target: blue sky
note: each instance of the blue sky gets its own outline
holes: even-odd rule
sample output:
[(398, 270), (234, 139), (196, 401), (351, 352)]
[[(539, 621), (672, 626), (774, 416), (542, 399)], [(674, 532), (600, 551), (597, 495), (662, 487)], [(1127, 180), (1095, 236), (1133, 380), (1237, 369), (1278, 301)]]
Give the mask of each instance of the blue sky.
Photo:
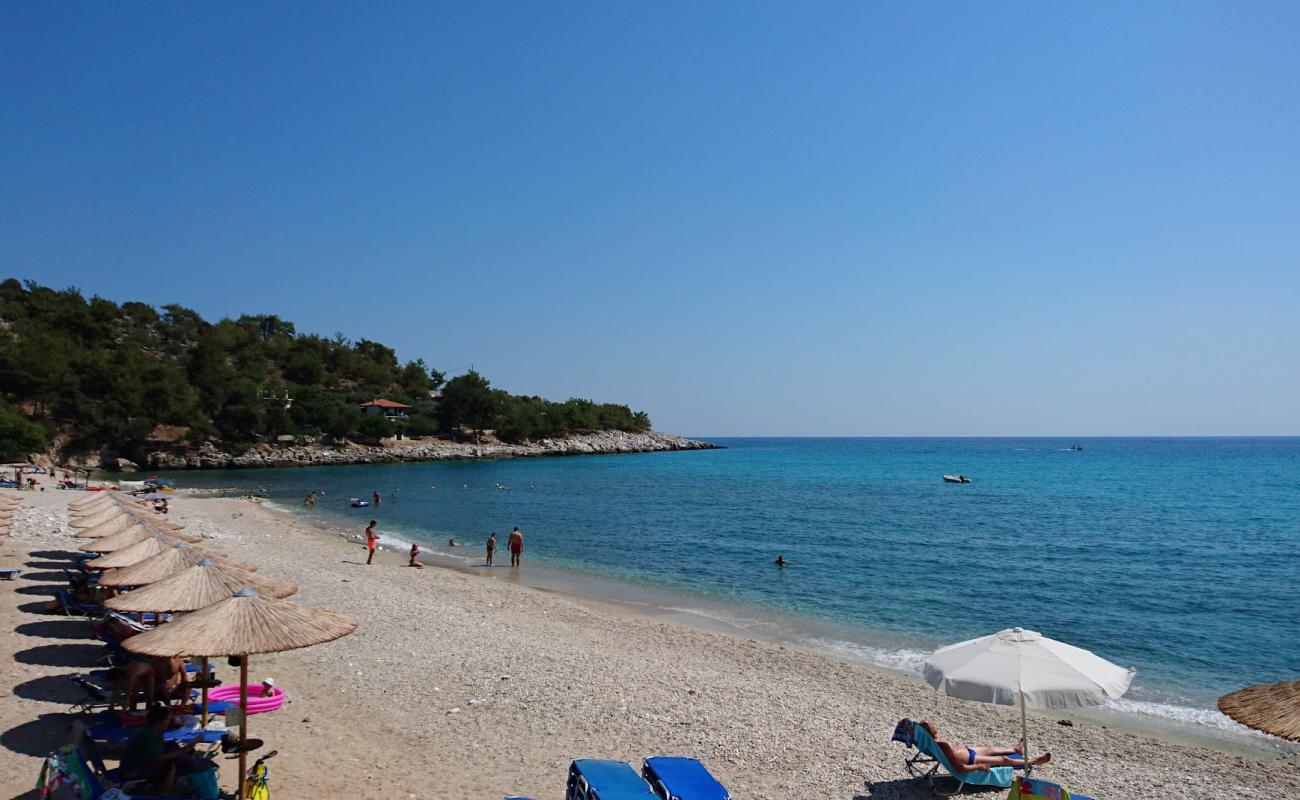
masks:
[(446, 369), (472, 363), (502, 388), (553, 397), (588, 396), (648, 409), (659, 429), (706, 435), (1300, 434), (1300, 47), (1300, 5), (1289, 3), (695, 3), (77, 4), (16, 2), (0, 5), (0, 263), (5, 274), (122, 300), (185, 304), (209, 316), (276, 312), (306, 331), (380, 340)]

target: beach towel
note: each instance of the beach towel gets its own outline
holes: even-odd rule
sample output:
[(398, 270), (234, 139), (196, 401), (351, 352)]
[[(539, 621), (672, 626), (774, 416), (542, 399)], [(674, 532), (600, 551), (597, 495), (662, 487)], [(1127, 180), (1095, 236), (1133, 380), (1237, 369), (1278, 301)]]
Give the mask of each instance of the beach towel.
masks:
[(1073, 794), (1061, 786), (1051, 782), (1026, 776), (1018, 776), (1014, 782), (1007, 800), (1093, 800), (1081, 795)]

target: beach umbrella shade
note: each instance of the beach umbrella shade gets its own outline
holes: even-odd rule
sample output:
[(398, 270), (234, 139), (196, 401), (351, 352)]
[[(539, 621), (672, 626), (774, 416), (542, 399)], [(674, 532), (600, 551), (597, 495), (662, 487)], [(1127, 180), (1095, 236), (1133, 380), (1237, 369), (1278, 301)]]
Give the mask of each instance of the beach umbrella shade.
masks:
[(246, 773), (246, 752), (243, 746), (247, 732), (247, 682), (248, 656), (263, 653), (281, 652), (326, 643), (350, 634), (358, 627), (356, 621), (344, 615), (311, 607), (290, 601), (262, 597), (247, 587), (229, 598), (125, 640), (123, 646), (130, 651), (144, 655), (168, 657), (189, 657), (240, 656), (240, 738), (239, 799), (244, 799), (243, 777)]
[(86, 513), (74, 514), (68, 524), (72, 527), (81, 529), (94, 527), (121, 515), (132, 513), (142, 513), (151, 510), (144, 506), (133, 504), (113, 504), (107, 507), (90, 511)]
[(127, 503), (112, 502), (104, 506), (73, 513), (71, 517), (70, 525), (80, 528), (91, 527), (119, 515), (130, 513), (142, 514), (146, 513), (154, 513), (151, 505), (138, 504), (133, 502)]
[(232, 597), (242, 588), (252, 588), (260, 596), (275, 599), (287, 597), (297, 592), (297, 587), (290, 582), (269, 578), (222, 565), (209, 558), (203, 558), (193, 565), (162, 580), (106, 600), (105, 607), (120, 611), (137, 613), (156, 612), (161, 613), (194, 611)]
[(110, 570), (103, 574), (98, 582), (102, 586), (144, 586), (163, 580), (196, 564), (205, 559), (210, 559), (222, 566), (250, 573), (256, 570), (255, 566), (233, 561), (219, 550), (195, 546), (185, 542), (177, 542), (156, 555), (128, 566)]
[(1252, 686), (1222, 696), (1217, 704), (1220, 711), (1240, 723), (1256, 730), (1293, 741), (1300, 741), (1300, 679), (1278, 683)]
[[(104, 606), (118, 611), (141, 613), (169, 613), (194, 611), (233, 596), (241, 589), (247, 587), (266, 597), (283, 598), (296, 593), (297, 587), (293, 583), (258, 576), (245, 571), (223, 566), (209, 558), (202, 558), (194, 564), (164, 579), (107, 600)], [(206, 726), (208, 715), (207, 682), (203, 681), (201, 700), (201, 724)], [(208, 658), (204, 656), (201, 674), (206, 676), (208, 671)], [(149, 560), (154, 562), (168, 554), (164, 554)]]
[(1129, 689), (1135, 671), (1114, 664), (1084, 649), (1044, 637), (1040, 633), (1017, 627), (938, 649), (923, 663), (923, 676), (929, 684), (951, 696), (991, 704), (1020, 706), (1025, 757), (1029, 758), (1026, 708), (1063, 709), (1099, 705), (1109, 698), (1119, 698)]
[(143, 524), (157, 531), (175, 531), (182, 530), (185, 526), (165, 521), (150, 513), (143, 513), (127, 512), (114, 517), (93, 527), (79, 530), (73, 535), (77, 538), (101, 538), (118, 532), (136, 523)]
[(156, 534), (151, 537), (126, 548), (105, 554), (86, 562), (85, 566), (89, 569), (105, 569), (127, 567), (158, 555), (175, 545), (177, 541), (162, 534)]
[(116, 502), (118, 495), (114, 492), (101, 492), (93, 493), (69, 503), (70, 510), (77, 512), (89, 509), (97, 509)]
[(201, 541), (200, 537), (190, 535), (177, 532), (166, 532), (154, 530), (143, 524), (135, 524), (120, 532), (100, 538), (90, 540), (79, 546), (80, 550), (90, 552), (108, 553), (128, 547), (157, 535), (163, 535), (174, 541), (184, 541), (192, 543)]

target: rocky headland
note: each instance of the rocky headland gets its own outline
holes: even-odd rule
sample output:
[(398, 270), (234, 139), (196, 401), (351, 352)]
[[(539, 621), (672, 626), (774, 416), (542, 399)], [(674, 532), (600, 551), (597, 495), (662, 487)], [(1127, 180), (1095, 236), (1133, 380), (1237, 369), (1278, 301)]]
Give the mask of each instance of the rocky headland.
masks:
[(322, 466), (331, 465), (579, 455), (617, 454), (718, 449), (717, 445), (660, 432), (634, 433), (619, 431), (600, 431), (590, 433), (518, 444), (491, 441), (477, 444), (430, 438), (418, 439), (385, 440), (375, 446), (343, 441), (335, 444), (303, 443), (259, 444), (237, 454), (226, 452), (211, 443), (205, 443), (196, 448), (173, 447), (150, 452), (141, 467), (155, 470)]

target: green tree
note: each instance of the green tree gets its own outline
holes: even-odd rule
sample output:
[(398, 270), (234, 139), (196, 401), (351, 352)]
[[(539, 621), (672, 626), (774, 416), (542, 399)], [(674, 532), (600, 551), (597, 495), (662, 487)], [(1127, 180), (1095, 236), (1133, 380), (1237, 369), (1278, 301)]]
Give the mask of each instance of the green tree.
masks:
[(47, 442), (44, 428), (39, 424), (29, 420), (15, 410), (7, 406), (0, 406), (0, 460), (11, 461), (26, 461), (30, 454), (43, 451)]
[(454, 433), (465, 427), (472, 430), (477, 443), (483, 430), (491, 425), (498, 411), (498, 400), (487, 379), (472, 369), (465, 374), (452, 379), (445, 386), (440, 403), (440, 411), (444, 428)]
[(387, 438), (393, 436), (395, 432), (394, 424), (384, 416), (379, 414), (363, 414), (357, 432), (363, 437), (371, 439)]

